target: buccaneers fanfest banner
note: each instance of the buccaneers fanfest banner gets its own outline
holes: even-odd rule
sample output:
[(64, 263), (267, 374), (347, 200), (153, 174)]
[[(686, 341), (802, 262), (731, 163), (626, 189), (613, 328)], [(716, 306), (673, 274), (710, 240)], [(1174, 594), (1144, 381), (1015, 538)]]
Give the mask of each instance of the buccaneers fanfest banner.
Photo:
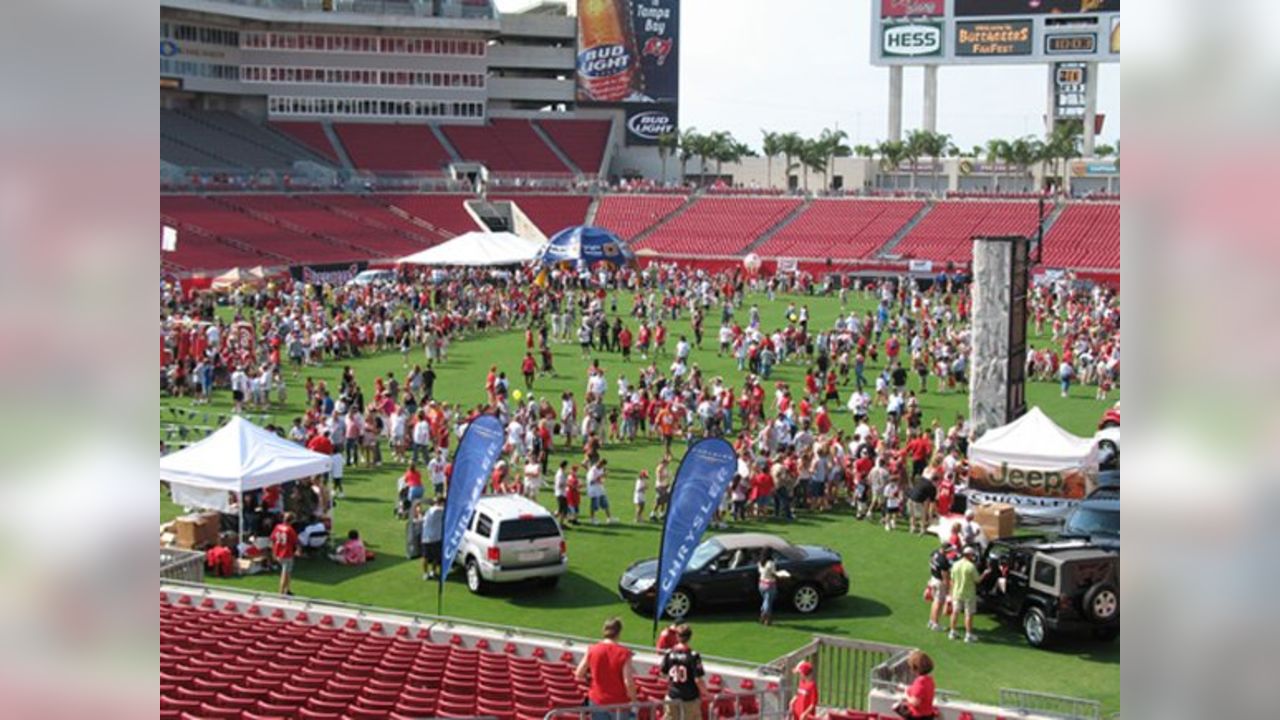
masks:
[(578, 0), (578, 50), (576, 68), (576, 99), (579, 104), (623, 106), (626, 110), (626, 143), (634, 145), (655, 144), (658, 136), (677, 128), (679, 87), (679, 0)]

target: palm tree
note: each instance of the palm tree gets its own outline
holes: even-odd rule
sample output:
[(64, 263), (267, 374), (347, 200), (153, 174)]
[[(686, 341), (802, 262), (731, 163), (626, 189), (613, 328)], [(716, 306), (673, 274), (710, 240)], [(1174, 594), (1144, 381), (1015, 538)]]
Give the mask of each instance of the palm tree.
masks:
[(1069, 193), (1069, 178), (1068, 165), (1071, 159), (1080, 157), (1080, 137), (1083, 132), (1083, 124), (1073, 120), (1059, 123), (1055, 126), (1045, 146), (1044, 150), (1046, 157), (1053, 165), (1055, 176), (1058, 180), (1063, 191)]
[(678, 133), (673, 131), (668, 131), (659, 135), (657, 139), (657, 147), (661, 162), (662, 172), (661, 176), (663, 185), (665, 184), (666, 178), (667, 159), (679, 149), (680, 141), (680, 137)]
[[(936, 194), (938, 190), (938, 160), (943, 157), (950, 142), (950, 135), (927, 130), (913, 130), (908, 133), (906, 142), (908, 146), (913, 163), (921, 157), (927, 157), (931, 159), (932, 192)], [(912, 190), (915, 186), (915, 173), (913, 167), (912, 176)]]
[(848, 135), (845, 131), (838, 129), (822, 129), (818, 142), (823, 155), (823, 166), (824, 184), (830, 187), (830, 179), (834, 171), (834, 157), (849, 157), (852, 153), (852, 149), (843, 141), (848, 139)]
[(910, 190), (915, 191), (917, 183), (916, 183), (918, 160), (922, 156), (924, 147), (923, 136), (924, 130), (910, 130), (903, 142), (905, 150), (904, 161), (910, 161)]
[(798, 156), (803, 174), (803, 183), (804, 191), (808, 193), (808, 173), (810, 169), (825, 174), (827, 158), (825, 145), (821, 140), (815, 139), (803, 140)]
[(876, 147), (864, 144), (860, 144), (853, 147), (853, 153), (859, 157), (868, 158), (872, 158), (876, 152)]
[(716, 161), (716, 181), (720, 180), (723, 161), (732, 156), (732, 150), (735, 142), (730, 133), (723, 131), (713, 131), (708, 135), (705, 150), (706, 156)]
[[(994, 138), (987, 141), (985, 149), (985, 156), (986, 162), (993, 166), (1006, 163), (1012, 164), (1011, 155), (1011, 142), (1002, 139)], [(996, 193), (1000, 193), (1000, 178), (1002, 173), (993, 170), (994, 178), (994, 189)], [(975, 146), (975, 152), (982, 149)]]
[(785, 164), (786, 166), (784, 172), (786, 178), (784, 185), (790, 190), (790, 184), (789, 179), (791, 171), (794, 167), (792, 160), (801, 156), (804, 150), (804, 141), (796, 132), (787, 132), (779, 137), (779, 141), (781, 148), (780, 152), (784, 157)]
[(1116, 154), (1116, 150), (1113, 146), (1106, 144), (1096, 144), (1094, 151), (1094, 155), (1099, 158), (1108, 157)]
[(1009, 143), (1004, 160), (1022, 170), (1020, 176), (1025, 177), (1030, 174), (1030, 167), (1037, 162), (1041, 162), (1043, 171), (1044, 143), (1037, 138), (1027, 137), (1021, 137)]
[(777, 132), (771, 132), (762, 130), (762, 151), (767, 161), (767, 186), (772, 187), (771, 175), (772, 171), (772, 162), (773, 158), (782, 152), (781, 134)]
[(678, 143), (681, 172), (681, 183), (684, 184), (687, 178), (687, 162), (697, 153), (693, 152), (700, 141), (701, 136), (693, 126), (685, 129), (681, 135)]
[(880, 166), (882, 171), (889, 172), (897, 170), (900, 166), (902, 162), (907, 156), (907, 148), (905, 143), (900, 140), (892, 140), (890, 141), (883, 141), (879, 143), (877, 150), (881, 158)]

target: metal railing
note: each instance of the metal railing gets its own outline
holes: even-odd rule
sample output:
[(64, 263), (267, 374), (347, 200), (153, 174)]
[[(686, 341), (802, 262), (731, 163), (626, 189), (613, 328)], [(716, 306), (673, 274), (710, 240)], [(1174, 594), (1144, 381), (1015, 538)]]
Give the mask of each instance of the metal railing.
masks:
[[(748, 692), (719, 693), (703, 699), (706, 720), (736, 720), (744, 718), (755, 720), (782, 720), (790, 715), (782, 689)], [(656, 700), (603, 706), (587, 705), (575, 707), (552, 709), (544, 716), (544, 720), (654, 720), (669, 718), (668, 707), (676, 701)]]
[(1102, 716), (1101, 703), (1097, 701), (1025, 690), (1001, 688), (999, 692), (999, 704), (1002, 708), (1069, 720), (1100, 720)]
[(771, 662), (768, 667), (782, 674), (782, 686), (787, 696), (791, 695), (795, 681), (794, 669), (802, 660), (813, 664), (815, 679), (820, 690), (819, 704), (823, 707), (862, 710), (867, 710), (868, 694), (874, 685), (897, 685), (911, 679), (905, 675), (905, 659), (911, 648), (895, 645), (819, 635), (804, 646)]
[(198, 551), (161, 547), (160, 552), (160, 577), (164, 580), (178, 581), (194, 583), (203, 583), (205, 554)]

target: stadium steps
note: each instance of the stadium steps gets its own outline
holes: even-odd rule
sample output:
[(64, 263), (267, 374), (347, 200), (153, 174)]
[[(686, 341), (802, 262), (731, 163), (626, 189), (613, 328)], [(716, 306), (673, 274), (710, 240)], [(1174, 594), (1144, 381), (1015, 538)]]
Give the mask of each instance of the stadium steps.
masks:
[(458, 151), (438, 124), (434, 123), (429, 123), (428, 127), (448, 154), (453, 162), (462, 162), (462, 157)]
[(813, 200), (812, 196), (806, 196), (803, 202), (790, 213), (784, 217), (777, 223), (762, 234), (754, 241), (742, 250), (743, 255), (754, 252), (780, 231), (811, 207)]
[(363, 255), (368, 258), (386, 258), (392, 255), (361, 245), (343, 240), (327, 234), (303, 226), (296, 223), (263, 210), (239, 205), (225, 198), (212, 195), (207, 198), (212, 202), (233, 211), (242, 213), (261, 221), (275, 225), (284, 229), (338, 248), (354, 251)]
[[(1055, 201), (1054, 207), (1042, 220), (1041, 226), (1042, 230), (1042, 237), (1048, 237), (1050, 230), (1066, 209), (1067, 205), (1064, 201)], [(1030, 252), (1034, 253), (1039, 242), (1033, 242)]]
[(558, 160), (566, 166), (576, 176), (582, 176), (584, 173), (554, 141), (542, 127), (536, 122), (531, 121), (530, 125), (534, 132), (551, 150)]
[(696, 202), (702, 196), (698, 193), (693, 193), (688, 196), (683, 204), (678, 208), (632, 238), (628, 243), (633, 247), (651, 235), (660, 228), (687, 212)]
[(438, 238), (401, 229), (392, 227), (374, 218), (337, 205), (326, 203), (306, 194), (300, 194), (293, 196), (300, 201), (316, 208), (345, 218), (373, 229), (403, 238), (412, 242), (426, 246), (438, 242)]
[(586, 215), (584, 219), (584, 224), (588, 226), (594, 226), (597, 213), (599, 209), (602, 195), (594, 195), (590, 201)]
[(209, 115), (179, 109), (173, 111), (212, 132), (228, 136), (242, 143), (258, 148), (262, 153), (280, 158), (283, 167), (288, 167), (298, 160), (308, 160), (323, 166), (329, 166), (329, 161), (310, 148), (296, 141), (292, 138), (271, 128), (267, 125), (252, 125), (254, 129), (268, 134), (279, 145), (273, 146), (262, 141), (262, 137), (255, 137), (237, 127), (236, 120), (242, 124), (250, 122), (230, 112), (225, 112), (221, 115)]
[(356, 169), (346, 149), (338, 135), (334, 129), (331, 121), (325, 120), (320, 123), (324, 133), (329, 141), (341, 164), (342, 168), (350, 171)]
[(934, 207), (934, 201), (930, 198), (919, 211), (906, 223), (879, 249), (869, 254), (869, 257), (889, 257), (894, 250)]
[[(163, 155), (164, 144), (169, 143), (175, 150), (184, 153), (181, 157), (170, 156), (169, 161), (177, 165), (185, 167), (198, 167), (201, 163), (206, 167), (237, 168), (238, 163), (204, 148), (198, 147), (169, 134), (161, 133)], [(222, 165), (209, 165), (203, 162), (204, 157)], [(200, 158), (200, 163), (193, 162), (195, 158)]]

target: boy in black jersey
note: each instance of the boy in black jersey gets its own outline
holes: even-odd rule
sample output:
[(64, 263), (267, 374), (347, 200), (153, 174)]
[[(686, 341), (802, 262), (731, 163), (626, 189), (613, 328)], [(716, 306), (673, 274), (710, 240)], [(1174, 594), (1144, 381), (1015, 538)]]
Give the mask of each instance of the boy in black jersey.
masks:
[(674, 628), (678, 643), (665, 653), (661, 667), (662, 674), (669, 680), (666, 716), (667, 720), (702, 720), (701, 697), (705, 689), (703, 664), (699, 653), (690, 649), (688, 644), (693, 632), (688, 625), (681, 624)]

